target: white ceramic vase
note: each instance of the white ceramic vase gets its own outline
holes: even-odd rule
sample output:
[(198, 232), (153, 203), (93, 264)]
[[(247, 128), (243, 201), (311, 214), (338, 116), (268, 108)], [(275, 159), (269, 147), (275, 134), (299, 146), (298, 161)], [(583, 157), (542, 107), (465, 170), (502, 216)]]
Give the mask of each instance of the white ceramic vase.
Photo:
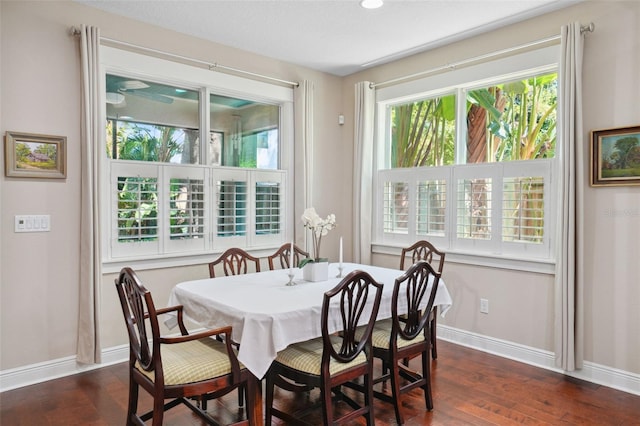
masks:
[(329, 262), (312, 262), (306, 264), (303, 268), (303, 276), (304, 280), (309, 281), (315, 282), (320, 281), (324, 281), (328, 280), (328, 270)]

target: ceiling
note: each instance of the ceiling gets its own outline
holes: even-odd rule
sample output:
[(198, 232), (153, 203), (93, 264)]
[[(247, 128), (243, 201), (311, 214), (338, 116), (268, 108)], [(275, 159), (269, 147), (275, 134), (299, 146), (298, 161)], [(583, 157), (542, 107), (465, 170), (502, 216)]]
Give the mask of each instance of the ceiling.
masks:
[(171, 1), (129, 0), (75, 0), (80, 3), (182, 33), (340, 76), (348, 75), (370, 67), (433, 48), (571, 5), (581, 0), (386, 0), (380, 9), (363, 9), (357, 0), (192, 0)]

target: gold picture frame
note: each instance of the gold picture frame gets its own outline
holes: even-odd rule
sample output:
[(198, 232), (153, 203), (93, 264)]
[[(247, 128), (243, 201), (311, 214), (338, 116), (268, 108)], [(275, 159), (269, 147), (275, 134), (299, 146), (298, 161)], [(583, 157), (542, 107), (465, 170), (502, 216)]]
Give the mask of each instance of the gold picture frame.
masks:
[(619, 186), (640, 185), (640, 126), (597, 130), (591, 131), (591, 147), (590, 151), (591, 171), (591, 177), (590, 182), (591, 186)]
[(67, 171), (66, 164), (66, 137), (7, 131), (5, 137), (5, 176), (10, 177), (61, 179), (65, 179)]

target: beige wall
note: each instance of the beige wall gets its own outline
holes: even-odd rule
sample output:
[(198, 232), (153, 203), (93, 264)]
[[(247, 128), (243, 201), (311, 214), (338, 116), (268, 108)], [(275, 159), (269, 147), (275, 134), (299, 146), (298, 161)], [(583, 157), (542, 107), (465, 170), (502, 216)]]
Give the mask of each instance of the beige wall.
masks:
[[(585, 60), (584, 137), (592, 129), (640, 124), (640, 68), (640, 2), (608, 3), (590, 2), (468, 40), (342, 79), (111, 15), (70, 2), (1, 1), (0, 5), (1, 41), (0, 134), (8, 130), (63, 135), (68, 137), (68, 178), (62, 182), (1, 178), (0, 194), (1, 215), (0, 272), (0, 371), (74, 355), (77, 323), (80, 182), (79, 117), (80, 102), (78, 41), (67, 33), (70, 26), (84, 23), (99, 26), (104, 36), (289, 80), (312, 80), (315, 85), (315, 132), (313, 202), (321, 214), (335, 213), (338, 219), (337, 232), (330, 233), (323, 247), (329, 257), (337, 257), (337, 238), (344, 236), (347, 261), (352, 247), (351, 240), (354, 83), (361, 80), (381, 81), (556, 34), (561, 25), (571, 21), (594, 22), (597, 30), (585, 40)], [(640, 263), (632, 255), (640, 235), (640, 187), (592, 189), (585, 184), (586, 244), (585, 292), (586, 360), (640, 374)], [(441, 324), (550, 351), (553, 345), (553, 276), (449, 263), (444, 276), (455, 300), (454, 306)], [(127, 342), (113, 284), (114, 274), (106, 274), (102, 290), (102, 342), (104, 349)], [(142, 279), (153, 292), (159, 306), (166, 303), (170, 288), (178, 281), (207, 276), (205, 266), (192, 267), (139, 272)], [(14, 234), (13, 221), (16, 214), (51, 214), (52, 231), (48, 233)], [(490, 298), (490, 315), (478, 314), (478, 297)], [(375, 255), (375, 263), (396, 265), (398, 260), (393, 256)], [(338, 126), (337, 116), (345, 113), (346, 125)]]
[[(335, 191), (325, 191), (327, 187), (342, 188), (349, 177), (350, 164), (341, 160), (340, 151), (344, 150), (337, 118), (342, 100), (340, 78), (161, 29), (115, 16), (68, 1), (4, 1), (0, 2), (2, 47), (1, 92), (2, 119), (0, 132), (15, 131), (63, 135), (68, 137), (68, 178), (63, 181), (1, 178), (1, 202), (0, 327), (0, 371), (75, 355), (79, 288), (80, 126), (80, 87), (78, 39), (68, 35), (69, 27), (84, 24), (99, 26), (103, 36), (292, 81), (312, 80), (315, 85), (315, 137), (314, 163), (317, 170), (327, 170), (327, 177), (314, 180), (315, 203), (323, 214), (335, 213), (344, 230), (349, 229), (350, 206), (345, 200), (336, 198)], [(102, 292), (102, 343), (104, 348), (127, 342), (122, 317), (113, 285), (114, 274), (104, 276)], [(206, 265), (197, 267), (139, 272), (142, 278), (153, 292), (159, 306), (166, 304), (170, 288), (181, 280), (208, 276)], [(51, 233), (17, 234), (13, 232), (14, 216), (20, 214), (51, 214)], [(323, 253), (336, 258), (339, 234), (333, 233), (324, 244)]]
[[(414, 73), (559, 34), (559, 28), (570, 22), (595, 23), (595, 32), (585, 35), (583, 75), (583, 133), (586, 155), (582, 160), (587, 166), (590, 130), (636, 125), (640, 122), (640, 2), (600, 2), (592, 1), (405, 59), (346, 77), (343, 81), (344, 110), (347, 115), (347, 134), (352, 131), (354, 103), (353, 97), (354, 83), (365, 80), (379, 82)], [(591, 188), (587, 179), (579, 184), (584, 187), (585, 233), (582, 237), (585, 245), (585, 267), (581, 272), (584, 276), (585, 360), (598, 364), (640, 374), (640, 259), (637, 253), (640, 246), (640, 187)], [(453, 296), (454, 306), (441, 324), (553, 352), (554, 305), (554, 281), (551, 275), (509, 271), (448, 262), (443, 276)], [(374, 263), (395, 265), (400, 262), (395, 257), (374, 255)], [(480, 297), (490, 300), (490, 314), (479, 315)]]

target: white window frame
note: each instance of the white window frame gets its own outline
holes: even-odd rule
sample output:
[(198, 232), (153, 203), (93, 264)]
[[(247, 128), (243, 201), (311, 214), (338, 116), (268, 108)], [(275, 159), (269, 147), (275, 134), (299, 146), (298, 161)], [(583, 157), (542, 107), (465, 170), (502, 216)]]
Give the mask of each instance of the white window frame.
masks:
[[(102, 222), (108, 222), (104, 235), (110, 236), (102, 243), (108, 243), (108, 249), (113, 259), (124, 259), (145, 257), (151, 255), (157, 255), (161, 252), (162, 236), (162, 224), (158, 223), (158, 231), (155, 240), (139, 242), (118, 243), (118, 233), (119, 231), (117, 214), (110, 214), (118, 211), (118, 203), (117, 180), (119, 176), (146, 178), (156, 178), (158, 205), (157, 210), (160, 211), (164, 203), (162, 171), (160, 163), (129, 161), (121, 161), (113, 162), (109, 161), (108, 165), (110, 170), (110, 184), (103, 193), (109, 193), (109, 199), (107, 204), (109, 208), (104, 210), (109, 211), (109, 215), (103, 217), (108, 218)], [(119, 244), (119, 248), (115, 250), (112, 244)]]
[[(542, 49), (492, 61), (450, 72), (379, 89), (376, 94), (376, 140), (374, 154), (377, 171), (374, 175), (374, 193), (373, 252), (388, 254), (397, 254), (399, 248), (409, 245), (420, 239), (427, 239), (448, 253), (447, 260), (458, 262), (548, 273), (553, 273), (555, 261), (554, 238), (555, 227), (553, 214), (558, 196), (553, 184), (553, 178), (561, 164), (556, 158), (535, 160), (463, 165), (466, 157), (464, 138), (467, 124), (458, 117), (456, 130), (456, 165), (450, 166), (404, 169), (388, 169), (388, 158), (390, 135), (388, 114), (392, 106), (417, 100), (446, 95), (456, 91), (457, 100), (464, 99), (467, 90), (547, 72), (556, 72), (559, 59), (559, 46), (551, 46)], [(447, 175), (447, 211), (445, 221), (445, 236), (429, 235), (418, 235), (415, 231), (415, 215), (410, 221), (408, 235), (384, 234), (383, 215), (383, 196), (384, 182), (406, 177), (410, 185), (410, 209), (414, 208), (416, 202), (415, 185), (419, 180), (435, 180)], [(542, 176), (544, 180), (544, 238), (541, 244), (502, 241), (502, 205), (503, 177)], [(492, 209), (491, 223), (493, 236), (491, 240), (471, 240), (456, 238), (457, 221), (455, 205), (457, 182), (460, 178), (481, 177), (478, 171), (492, 179)], [(457, 102), (457, 116), (464, 117), (465, 102)]]
[[(249, 192), (253, 194), (251, 201), (252, 209), (257, 212), (257, 194), (256, 187), (258, 183), (269, 183), (279, 185), (281, 197), (279, 204), (281, 210), (286, 207), (286, 197), (282, 196), (286, 193), (286, 174), (282, 171), (276, 171), (258, 170), (251, 174), (250, 184), (252, 189)], [(256, 231), (256, 217), (254, 214), (253, 219), (251, 233), (251, 246), (256, 247), (270, 247), (279, 246), (283, 243), (281, 238), (281, 234), (258, 234)], [(286, 226), (282, 214), (279, 215), (279, 230), (284, 230)]]
[(210, 222), (211, 212), (210, 197), (207, 191), (207, 183), (209, 180), (210, 169), (206, 167), (196, 167), (188, 165), (173, 165), (170, 167), (164, 167), (164, 177), (163, 188), (167, 189), (163, 198), (169, 196), (170, 180), (173, 178), (185, 178), (202, 180), (204, 188), (204, 237), (195, 239), (192, 238), (171, 240), (170, 235), (170, 227), (169, 200), (165, 200), (162, 206), (163, 210), (162, 215), (164, 221), (162, 225), (163, 233), (164, 248), (163, 252), (167, 254), (191, 252), (207, 252), (210, 248), (210, 244), (207, 237), (210, 231)]
[[(383, 211), (383, 194), (385, 182), (406, 182), (408, 186), (409, 204), (408, 203), (409, 221), (406, 234), (402, 232), (392, 233), (384, 233), (383, 217), (377, 215), (374, 233), (374, 244), (382, 242), (394, 246), (408, 246), (420, 238), (427, 239), (438, 247), (448, 246), (448, 237), (450, 230), (451, 219), (448, 211), (445, 217), (444, 236), (432, 234), (418, 234), (416, 230), (416, 216), (411, 213), (416, 211), (417, 193), (417, 183), (426, 180), (446, 180), (448, 184), (451, 179), (452, 166), (437, 167), (405, 168), (379, 170), (374, 179), (380, 184), (376, 184), (377, 191), (374, 197), (379, 208), (375, 212)], [(450, 185), (447, 185), (447, 200), (450, 196)]]
[[(207, 143), (201, 143), (201, 165), (182, 165), (155, 163), (127, 162), (122, 160), (110, 160), (104, 153), (104, 134), (99, 144), (102, 161), (100, 178), (104, 196), (101, 200), (101, 223), (103, 239), (103, 272), (117, 272), (122, 266), (131, 265), (139, 269), (197, 264), (210, 261), (213, 255), (231, 246), (243, 247), (258, 256), (270, 253), (284, 242), (291, 240), (293, 232), (293, 185), (287, 184), (293, 177), (293, 88), (222, 73), (102, 45), (101, 54), (101, 75), (104, 80), (106, 74), (126, 75), (142, 79), (200, 91), (200, 141), (208, 141), (210, 129), (209, 119), (209, 97), (210, 93), (256, 101), (280, 106), (280, 124), (279, 169), (275, 171), (268, 170), (215, 167), (209, 166)], [(169, 240), (167, 218), (161, 226), (167, 225), (153, 244), (133, 243), (131, 248), (113, 250), (114, 232), (117, 239), (117, 223), (114, 229), (114, 196), (111, 175), (112, 167), (128, 172), (127, 167), (139, 174), (139, 170), (154, 170), (160, 180), (163, 168), (194, 169), (190, 174), (204, 175), (206, 179), (205, 203), (208, 213), (205, 226), (208, 237), (203, 240)], [(255, 188), (254, 179), (263, 179), (267, 176), (281, 184), (281, 233), (267, 236), (252, 236), (253, 217), (247, 222), (247, 237), (224, 242), (215, 236), (216, 214), (214, 182), (218, 173), (226, 173), (227, 169), (248, 175), (248, 183)], [(168, 217), (168, 200), (163, 201), (163, 197), (168, 196), (169, 177), (166, 177), (166, 194), (159, 195), (159, 209), (166, 209), (164, 218)], [(249, 218), (255, 213), (255, 195), (250, 191), (247, 208)], [(105, 100), (101, 99), (101, 123), (106, 122)]]

